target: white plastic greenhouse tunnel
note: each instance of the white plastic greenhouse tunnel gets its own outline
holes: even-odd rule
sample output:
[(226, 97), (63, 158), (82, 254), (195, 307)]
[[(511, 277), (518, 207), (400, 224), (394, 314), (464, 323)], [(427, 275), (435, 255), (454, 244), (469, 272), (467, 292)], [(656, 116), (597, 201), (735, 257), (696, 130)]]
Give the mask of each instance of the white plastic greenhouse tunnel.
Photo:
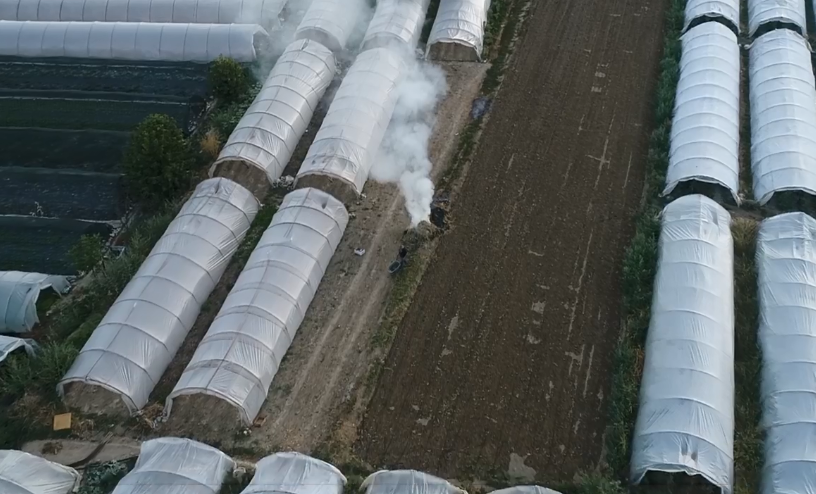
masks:
[(369, 475), (363, 482), (359, 488), (367, 494), (468, 494), (465, 490), (456, 487), (445, 480), (426, 473), (413, 470), (382, 470)]
[(33, 356), (35, 352), (35, 343), (33, 340), (14, 337), (4, 336), (0, 335), (0, 362), (4, 361), (11, 353), (19, 349), (23, 349), (29, 356)]
[(79, 487), (80, 475), (73, 469), (21, 451), (11, 450), (0, 450), (0, 493), (5, 494), (69, 494)]
[(802, 34), (807, 33), (806, 24), (806, 0), (747, 0), (748, 4), (748, 22), (749, 36), (754, 37), (759, 29), (765, 24), (770, 23), (780, 23), (794, 26)]
[(796, 493), (801, 494), (816, 494), (816, 362), (816, 220), (803, 213), (787, 213), (762, 221), (758, 236), (757, 261), (759, 293), (759, 342), (763, 356), (760, 399), (763, 412), (762, 424), (764, 431), (765, 460), (760, 494)]
[(740, 0), (688, 0), (685, 11), (685, 20), (683, 30), (687, 30), (691, 24), (699, 19), (712, 20), (718, 18), (728, 22), (737, 30), (739, 30), (740, 20)]
[(175, 438), (159, 438), (146, 441), (142, 443), (139, 456), (134, 468), (121, 480), (111, 494), (218, 494), (225, 478), (235, 469), (235, 463), (229, 456), (214, 448), (189, 439)]
[(239, 62), (252, 62), (256, 60), (258, 51), (268, 42), (268, 34), (261, 26), (250, 24), (191, 24), (120, 22), (72, 22), (0, 21), (0, 55), (38, 58), (61, 57), (85, 59), (184, 62), (208, 63), (223, 55)]
[(472, 61), (480, 61), (482, 56), (487, 18), (491, 0), (440, 0), (439, 8), (428, 39), (427, 48), (427, 55), (434, 60)]
[(550, 489), (539, 486), (531, 485), (521, 485), (508, 488), (492, 491), (493, 494), (561, 494), (560, 492)]
[(677, 88), (670, 140), (670, 153), (664, 195), (670, 194), (680, 183), (694, 181), (716, 184), (728, 190), (735, 201), (739, 203), (739, 165), (740, 53), (736, 35), (728, 28), (717, 22), (708, 22), (694, 27), (682, 36), (682, 55), (680, 63), (680, 76)]
[(358, 22), (368, 9), (366, 0), (312, 0), (312, 1), (295, 33), (295, 39), (310, 39), (321, 43), (335, 52), (344, 50), (349, 39)]
[(70, 290), (70, 284), (67, 278), (63, 276), (28, 272), (12, 271), (0, 271), (0, 333), (24, 333), (30, 331), (39, 322), (36, 304), (42, 291), (50, 289), (60, 295)]
[(281, 452), (264, 458), (257, 462), (255, 473), (251, 481), (241, 494), (343, 494), (346, 479), (338, 469), (330, 464), (296, 452)]
[(684, 473), (689, 476), (701, 476), (726, 494), (733, 490), (734, 378), (734, 316), (733, 245), (728, 212), (714, 201), (702, 195), (688, 195), (673, 201), (663, 211), (651, 319), (647, 336), (638, 415), (633, 434), (631, 465), (631, 481), (638, 485), (649, 472)]
[(372, 164), (394, 111), (398, 96), (396, 88), (404, 70), (404, 59), (384, 47), (366, 51), (359, 55), (343, 80), (297, 175), (297, 183), (316, 187), (329, 192), (345, 202), (343, 194), (310, 181), (322, 179), (338, 180), (350, 188), (353, 194), (360, 195), (367, 180)]
[(201, 182), (99, 324), (58, 386), (61, 397), (70, 391), (67, 386), (84, 385), (102, 388), (119, 396), (130, 413), (135, 413), (146, 404), (150, 393), (176, 353), (198, 316), (202, 306), (219, 280), (236, 249), (243, 239), (259, 208), (258, 202), (248, 190), (226, 179), (214, 178)]
[(266, 28), (278, 27), (279, 23), (278, 17), (282, 10), (286, 0), (87, 0), (83, 1), (69, 0), (0, 0), (0, 20), (23, 21), (56, 21), (121, 22), (184, 23), (222, 24), (259, 24)]
[(290, 44), (278, 60), (255, 99), (239, 122), (210, 170), (211, 176), (223, 162), (240, 161), (264, 171), (270, 183), (278, 179), (289, 161), (299, 141), (307, 129), (316, 107), (334, 78), (336, 67), (333, 53), (318, 42), (307, 40), (299, 40)]
[(250, 256), (243, 270), (177, 384), (167, 399), (165, 413), (171, 414), (174, 399), (184, 395), (203, 394), (217, 397), (236, 407), (245, 425), (250, 426), (261, 408), (273, 379), (300, 325), (347, 226), (349, 215), (342, 203), (330, 195), (317, 189), (306, 188), (290, 192), (284, 199), (267, 230)]
[(363, 50), (387, 46), (394, 44), (405, 46), (414, 49), (420, 38), (429, 5), (429, 0), (379, 0), (374, 15), (369, 25), (363, 40)]
[(798, 191), (816, 195), (816, 92), (810, 51), (806, 42), (801, 36), (787, 29), (781, 29), (766, 33), (755, 40), (749, 50), (749, 67), (751, 127), (751, 161), (754, 195), (761, 205), (767, 203), (777, 191)]

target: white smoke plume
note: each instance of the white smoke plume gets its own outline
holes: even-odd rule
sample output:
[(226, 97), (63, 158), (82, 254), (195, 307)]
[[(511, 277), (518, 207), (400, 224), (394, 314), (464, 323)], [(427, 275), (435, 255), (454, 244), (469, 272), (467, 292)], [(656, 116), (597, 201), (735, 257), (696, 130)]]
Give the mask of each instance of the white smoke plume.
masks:
[(371, 178), (379, 182), (396, 183), (405, 199), (406, 208), (411, 220), (411, 226), (415, 227), (421, 222), (429, 219), (434, 192), (434, 186), (430, 177), (433, 165), (430, 160), (428, 147), (435, 121), (436, 106), (446, 94), (447, 88), (444, 71), (439, 67), (418, 59), (414, 53), (405, 52), (406, 68), (405, 75), (397, 87), (398, 100), (393, 116), (370, 173)]

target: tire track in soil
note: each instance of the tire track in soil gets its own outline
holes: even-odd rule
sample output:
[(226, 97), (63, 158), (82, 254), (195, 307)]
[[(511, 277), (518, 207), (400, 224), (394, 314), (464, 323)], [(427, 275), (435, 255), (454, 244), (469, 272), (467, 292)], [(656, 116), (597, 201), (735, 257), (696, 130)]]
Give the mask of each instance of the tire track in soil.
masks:
[(454, 229), (444, 238), (400, 328), (365, 419), (357, 451), (373, 465), (406, 466), (453, 477), (507, 469), (514, 453), (545, 479), (570, 480), (576, 472), (596, 467), (601, 454), (613, 353), (619, 330), (621, 264), (643, 188), (645, 159), (666, 0), (534, 0), (524, 30), (454, 210)]

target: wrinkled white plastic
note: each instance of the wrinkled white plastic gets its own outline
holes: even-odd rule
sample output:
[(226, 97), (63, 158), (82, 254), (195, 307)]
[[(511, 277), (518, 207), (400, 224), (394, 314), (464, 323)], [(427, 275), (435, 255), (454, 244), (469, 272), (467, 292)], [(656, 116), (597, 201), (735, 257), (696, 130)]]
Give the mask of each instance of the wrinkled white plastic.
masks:
[(688, 0), (685, 11), (685, 21), (683, 30), (685, 31), (693, 21), (701, 17), (710, 18), (722, 18), (732, 23), (735, 28), (739, 29), (740, 21), (740, 0)]
[(265, 457), (257, 463), (255, 473), (249, 485), (240, 494), (342, 494), (347, 480), (338, 469), (330, 464), (299, 453), (291, 452), (282, 452)]
[(491, 0), (441, 0), (437, 14), (428, 39), (428, 48), (437, 43), (457, 43), (472, 48), (475, 52), (478, 58), (481, 58), (484, 42), (484, 31)]
[(269, 36), (259, 25), (243, 24), (183, 24), (127, 22), (76, 22), (0, 21), (0, 55), (26, 57), (59, 57), (119, 60), (156, 61), (208, 63), (222, 55), (240, 62), (253, 62), (256, 58), (256, 46)]
[(27, 21), (146, 22), (171, 23), (236, 24), (260, 24), (267, 28), (279, 25), (278, 17), (286, 0), (0, 0), (0, 20)]
[(347, 42), (362, 14), (367, 8), (365, 0), (313, 0), (301, 21), (295, 33), (295, 39), (311, 39), (322, 43), (335, 52), (345, 49)]
[(346, 75), (310, 148), (297, 175), (298, 179), (310, 175), (320, 175), (339, 179), (351, 184), (359, 195), (362, 191), (396, 105), (397, 97), (396, 87), (405, 68), (403, 60), (394, 52), (385, 48), (377, 48), (366, 51), (359, 55)]
[(560, 493), (551, 489), (546, 488), (538, 486), (530, 485), (522, 485), (493, 491), (492, 490), (493, 494), (560, 494)]
[(111, 494), (217, 494), (226, 476), (230, 474), (235, 467), (233, 460), (221, 451), (201, 443), (189, 439), (175, 438), (160, 438), (146, 441), (142, 443), (139, 456), (133, 470), (121, 480)]
[(201, 182), (99, 324), (58, 386), (58, 392), (62, 395), (65, 384), (76, 382), (97, 385), (119, 394), (132, 414), (146, 405), (150, 393), (176, 353), (197, 318), (202, 306), (219, 280), (236, 249), (243, 239), (259, 208), (258, 202), (248, 190), (225, 178), (213, 178)]
[(432, 475), (412, 470), (380, 470), (368, 476), (359, 487), (367, 494), (467, 494), (467, 492), (454, 486), (445, 480)]
[(332, 52), (318, 42), (307, 40), (299, 40), (290, 44), (278, 60), (252, 104), (238, 123), (211, 169), (211, 176), (219, 163), (231, 160), (241, 160), (263, 170), (271, 183), (280, 177), (299, 141), (308, 127), (314, 111), (335, 75), (336, 65)]
[(795, 493), (800, 494), (816, 494), (816, 376), (816, 220), (803, 213), (789, 213), (763, 220), (758, 236), (757, 255), (760, 318), (759, 325), (759, 341), (762, 352), (762, 370), (761, 401), (763, 413), (762, 422), (765, 434), (765, 462), (762, 474), (761, 494)]
[(414, 49), (421, 35), (430, 0), (379, 0), (376, 10), (366, 32), (363, 43), (364, 50), (378, 47), (387, 46), (394, 43)]
[(167, 401), (165, 412), (171, 413), (173, 400), (181, 395), (204, 394), (218, 397), (238, 408), (245, 424), (250, 425), (260, 410), (272, 381), (301, 323), (344, 232), (348, 222), (348, 212), (341, 202), (325, 192), (311, 188), (294, 190), (286, 196), (265, 233), (252, 253), (234, 286)]
[(11, 353), (18, 349), (23, 348), (30, 356), (34, 356), (34, 341), (35, 340), (4, 336), (0, 335), (0, 362), (4, 361)]
[(748, 21), (749, 35), (753, 37), (761, 25), (770, 22), (780, 22), (794, 24), (799, 28), (801, 33), (807, 33), (806, 26), (806, 19), (805, 0), (748, 0)]
[(0, 450), (0, 493), (5, 494), (68, 494), (79, 486), (80, 475), (73, 469), (21, 451), (11, 450)]
[(15, 271), (0, 271), (0, 333), (22, 333), (30, 331), (39, 321), (37, 313), (36, 304), (41, 291), (50, 288), (60, 294), (65, 293), (71, 287), (65, 276)]
[(779, 29), (764, 34), (754, 41), (749, 50), (750, 64), (749, 68), (751, 123), (751, 154), (754, 195), (761, 205), (767, 203), (775, 192), (794, 190), (816, 195), (816, 92), (809, 48), (802, 37), (787, 29)]
[(638, 415), (633, 434), (631, 466), (631, 481), (637, 485), (648, 471), (677, 472), (701, 476), (720, 488), (724, 494), (732, 493), (733, 486), (734, 382), (734, 327), (733, 248), (729, 213), (711, 199), (700, 195), (689, 195), (673, 201), (663, 210), (657, 273), (655, 281), (651, 320), (647, 337)]
[(736, 35), (725, 26), (717, 22), (707, 22), (691, 29), (682, 36), (682, 55), (671, 132), (669, 162), (663, 194), (670, 194), (679, 183), (693, 180), (721, 185), (730, 191), (734, 199), (738, 202), (739, 176), (739, 114), (740, 92), (740, 53)]

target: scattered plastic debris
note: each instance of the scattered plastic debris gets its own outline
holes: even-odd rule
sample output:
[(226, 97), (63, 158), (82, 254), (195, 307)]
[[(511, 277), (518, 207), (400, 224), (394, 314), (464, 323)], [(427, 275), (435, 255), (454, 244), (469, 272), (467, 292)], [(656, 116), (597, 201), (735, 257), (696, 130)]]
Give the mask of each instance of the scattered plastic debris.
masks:
[(289, 190), (293, 188), (295, 180), (294, 177), (287, 175), (288, 176), (283, 176), (279, 178), (272, 183), (272, 188), (283, 188)]
[(362, 248), (359, 248), (354, 250), (354, 254), (358, 256), (363, 256), (366, 252), (366, 250)]
[(471, 114), (471, 119), (477, 119), (483, 116), (490, 109), (492, 101), (486, 97), (480, 97), (475, 99), (472, 105)]

